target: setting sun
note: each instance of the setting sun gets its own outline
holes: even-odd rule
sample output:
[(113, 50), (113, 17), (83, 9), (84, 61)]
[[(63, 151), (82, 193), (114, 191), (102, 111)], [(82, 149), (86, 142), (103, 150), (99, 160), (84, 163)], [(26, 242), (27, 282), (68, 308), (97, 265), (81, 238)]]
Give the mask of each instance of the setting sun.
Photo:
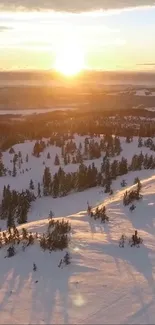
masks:
[(82, 50), (72, 45), (73, 46), (66, 46), (65, 49), (63, 49), (59, 50), (59, 53), (57, 53), (54, 68), (59, 72), (67, 76), (72, 76), (77, 74), (84, 69), (84, 54)]

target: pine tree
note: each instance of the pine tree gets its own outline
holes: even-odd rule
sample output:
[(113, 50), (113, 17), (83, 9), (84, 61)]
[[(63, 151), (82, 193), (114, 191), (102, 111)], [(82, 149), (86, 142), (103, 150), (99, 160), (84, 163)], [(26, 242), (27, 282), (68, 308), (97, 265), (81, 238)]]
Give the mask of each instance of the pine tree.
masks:
[(19, 155), (15, 154), (14, 153), (13, 162), (15, 165), (18, 160), (18, 156)]
[(67, 157), (67, 153), (65, 153), (64, 156), (64, 165), (67, 165), (68, 163)]
[(11, 147), (9, 151), (10, 154), (14, 154), (15, 152), (13, 147)]
[(33, 271), (37, 271), (37, 267), (35, 263), (33, 263)]
[(138, 142), (138, 147), (142, 147), (143, 145), (142, 139), (143, 138), (139, 137)]
[(65, 153), (64, 146), (62, 146), (61, 149), (61, 155), (63, 159)]
[(122, 188), (123, 187), (126, 187), (127, 185), (126, 181), (123, 179), (121, 183)]
[(70, 164), (70, 159), (71, 161), (70, 156), (68, 153), (67, 160), (68, 164)]
[(51, 175), (49, 167), (45, 167), (43, 178), (43, 192), (45, 196), (46, 196), (50, 194), (51, 180)]
[(67, 252), (64, 257), (63, 261), (65, 265), (69, 265), (71, 262), (71, 258), (69, 253)]
[(54, 163), (56, 166), (60, 165), (60, 163), (59, 156), (56, 154)]
[(12, 176), (15, 177), (16, 177), (17, 173), (16, 169), (16, 165), (17, 164), (13, 163), (13, 169)]
[(110, 175), (112, 179), (116, 179), (116, 177), (117, 177), (119, 172), (118, 167), (118, 161), (116, 160), (115, 159), (111, 165), (111, 168)]
[(2, 161), (0, 157), (0, 177), (5, 176), (6, 172), (6, 170)]
[(47, 158), (48, 159), (52, 158), (51, 157), (49, 152), (48, 151)]
[(41, 197), (41, 190), (40, 183), (38, 183), (38, 197)]
[(59, 196), (59, 179), (57, 174), (55, 174), (53, 178), (52, 187), (52, 192), (54, 198), (55, 196), (55, 198)]
[(131, 139), (129, 135), (127, 136), (126, 137), (126, 143), (130, 143), (131, 141)]
[(11, 208), (9, 208), (8, 216), (7, 221), (7, 228), (13, 228), (15, 226), (13, 214), (11, 211)]
[(53, 211), (51, 210), (49, 214), (49, 219), (52, 219), (54, 215)]
[(16, 254), (14, 246), (10, 246), (7, 250), (7, 256), (8, 258), (12, 257)]
[(32, 190), (34, 190), (34, 184), (32, 178), (30, 181), (29, 188)]

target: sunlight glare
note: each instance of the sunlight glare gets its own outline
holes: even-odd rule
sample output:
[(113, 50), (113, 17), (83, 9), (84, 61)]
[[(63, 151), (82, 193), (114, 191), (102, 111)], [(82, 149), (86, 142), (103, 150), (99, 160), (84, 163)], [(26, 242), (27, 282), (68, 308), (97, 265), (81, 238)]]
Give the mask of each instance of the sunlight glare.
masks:
[(72, 42), (67, 42), (69, 43), (65, 44), (65, 47), (61, 48), (56, 55), (56, 60), (54, 66), (55, 70), (67, 76), (73, 76), (81, 72), (84, 68), (84, 53), (82, 49), (83, 48), (81, 48)]
[(75, 298), (73, 300), (74, 305), (78, 307), (80, 307), (84, 305), (85, 305), (85, 301), (81, 294), (77, 294)]

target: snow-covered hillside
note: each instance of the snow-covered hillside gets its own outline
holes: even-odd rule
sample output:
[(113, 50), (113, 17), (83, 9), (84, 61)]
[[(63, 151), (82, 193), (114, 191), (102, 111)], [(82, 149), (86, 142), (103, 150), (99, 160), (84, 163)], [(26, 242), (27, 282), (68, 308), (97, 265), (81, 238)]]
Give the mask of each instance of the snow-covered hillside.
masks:
[[(155, 182), (154, 169), (130, 171), (125, 175), (117, 177), (112, 183), (113, 195), (104, 192), (104, 187), (95, 187), (79, 192), (72, 193), (64, 197), (43, 196), (32, 202), (28, 215), (28, 223), (23, 225), (30, 232), (44, 233), (48, 225), (48, 216), (51, 209), (54, 213), (55, 218), (61, 219), (64, 217), (71, 222), (71, 238), (68, 249), (54, 252), (42, 251), (38, 244), (27, 247), (25, 251), (17, 246), (17, 254), (11, 258), (5, 258), (7, 247), (0, 248), (0, 324), (147, 324), (153, 324), (155, 320), (155, 286), (154, 282), (155, 262)], [(17, 168), (17, 177), (8, 176), (0, 177), (0, 198), (2, 198), (3, 186), (10, 184), (10, 188), (20, 191), (29, 188), (30, 179), (34, 180), (35, 190), (38, 182), (42, 182), (43, 173), (45, 166), (49, 167), (52, 175), (61, 167), (67, 172), (75, 172), (80, 164), (69, 164), (65, 165), (61, 155), (61, 148), (51, 145), (46, 147), (39, 158), (32, 155), (35, 141), (28, 141), (12, 146), (16, 153), (21, 152), (22, 158), (22, 168)], [(155, 152), (146, 146), (138, 147), (138, 138), (134, 137), (132, 143), (127, 143), (123, 136), (120, 140), (122, 150), (120, 155), (108, 158), (112, 163), (116, 158), (119, 162), (123, 156), (131, 164), (132, 155), (141, 153), (155, 156)], [(129, 210), (129, 206), (123, 206), (123, 196), (125, 191), (132, 189), (135, 177), (139, 177), (142, 184), (142, 200), (134, 202), (137, 208), (132, 212)], [(106, 212), (110, 222), (104, 224), (87, 215), (87, 201), (94, 211), (96, 207), (106, 206)], [(119, 247), (120, 237), (124, 234), (130, 239), (136, 229), (143, 242), (139, 248), (129, 246), (127, 241), (124, 248)], [(2, 160), (6, 168), (11, 171), (13, 155), (8, 150), (2, 153)], [(67, 250), (71, 256), (71, 264), (62, 268), (57, 267)], [(93, 162), (99, 171), (105, 154), (100, 159), (86, 160), (83, 163), (87, 166)], [(80, 143), (84, 143), (85, 137), (75, 135), (75, 140), (78, 148)], [(59, 156), (60, 166), (54, 166), (55, 154)], [(0, 228), (6, 229), (6, 221), (0, 219)], [(124, 189), (120, 184), (125, 178), (127, 185)], [(33, 263), (37, 264), (37, 271), (33, 272)], [(50, 159), (46, 158), (49, 151)], [(21, 230), (23, 224), (17, 228)], [(25, 161), (28, 153), (29, 159)], [(96, 136), (95, 141), (100, 141)], [(143, 138), (143, 143), (147, 139)]]
[[(54, 165), (55, 154), (59, 155), (60, 161), (60, 165), (64, 170), (66, 172), (73, 172), (77, 170), (80, 164), (73, 164), (71, 163), (65, 166), (61, 156), (61, 148), (52, 145), (46, 148), (41, 154), (39, 158), (34, 157), (32, 154), (34, 145), (36, 141), (26, 141), (23, 143), (17, 144), (13, 146), (15, 153), (21, 152), (23, 159), (22, 169), (17, 169), (17, 176), (15, 177), (6, 176), (0, 178), (0, 190), (2, 190), (4, 185), (10, 184), (11, 189), (21, 190), (29, 187), (30, 179), (34, 179), (33, 180), (36, 186), (38, 182), (42, 182), (42, 179), (45, 166), (49, 167), (52, 175), (59, 170), (59, 166)], [(122, 157), (126, 158), (130, 163), (134, 154), (140, 154), (141, 150), (145, 154), (151, 154), (155, 155), (150, 149), (145, 147), (144, 149), (138, 147), (138, 137), (134, 137), (132, 142), (127, 144), (125, 137), (120, 137), (122, 151), (120, 155), (109, 160), (113, 161), (115, 159), (121, 160)], [(11, 170), (13, 165), (12, 163), (13, 155), (9, 153), (9, 149), (5, 152), (3, 152), (3, 161), (6, 167)], [(104, 153), (101, 158), (97, 159), (89, 160), (85, 160), (84, 164), (88, 166), (94, 162), (96, 167), (100, 169), (103, 159)], [(84, 141), (87, 136), (80, 136), (76, 135), (74, 140), (78, 148), (80, 141), (84, 146)], [(29, 157), (29, 161), (27, 163), (25, 160), (27, 153)], [(95, 142), (101, 139), (98, 137), (94, 137)], [(47, 159), (48, 151), (50, 154), (50, 159)], [(46, 142), (48, 139), (42, 139)], [(147, 139), (143, 138), (144, 142)], [(21, 172), (24, 170), (24, 174)]]
[[(136, 209), (132, 214), (128, 207), (124, 207), (122, 200), (123, 194), (126, 189), (117, 190), (113, 196), (106, 196), (98, 189), (93, 189), (58, 200), (58, 207), (62, 201), (63, 210), (69, 211), (68, 204), (72, 207), (68, 216), (72, 227), (71, 240), (69, 248), (72, 259), (70, 265), (63, 268), (58, 268), (58, 264), (66, 251), (48, 253), (41, 251), (39, 246), (34, 245), (23, 252), (19, 250), (15, 256), (9, 259), (4, 259), (6, 253), (5, 249), (0, 249), (0, 324), (109, 324), (152, 324), (155, 320), (155, 288), (154, 281), (155, 259), (155, 243), (154, 238), (155, 234), (154, 223), (155, 207), (154, 203), (155, 187), (155, 177), (146, 175), (142, 182), (142, 188), (143, 200), (136, 204)], [(103, 224), (88, 217), (84, 203), (88, 198), (94, 207), (102, 203), (106, 205), (108, 215), (110, 220), (108, 224)], [(127, 246), (120, 248), (118, 244), (120, 236), (124, 233), (130, 237), (136, 228), (143, 239), (143, 243), (139, 248)], [(25, 226), (31, 231), (43, 232), (47, 226), (47, 219), (31, 222)], [(33, 263), (39, 268), (36, 272), (32, 271)], [(126, 179), (130, 184), (132, 176), (128, 175)], [(46, 206), (46, 199), (40, 199), (45, 201), (40, 204)]]

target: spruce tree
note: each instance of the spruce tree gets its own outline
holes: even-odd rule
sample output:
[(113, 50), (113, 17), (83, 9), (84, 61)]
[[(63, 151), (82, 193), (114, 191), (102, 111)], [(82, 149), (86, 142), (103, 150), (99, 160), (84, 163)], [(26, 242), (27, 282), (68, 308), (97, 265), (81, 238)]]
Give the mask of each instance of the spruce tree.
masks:
[(43, 192), (45, 196), (46, 196), (50, 194), (51, 180), (51, 175), (49, 167), (45, 167), (43, 178)]
[(56, 166), (60, 165), (60, 163), (59, 156), (56, 154), (54, 163)]
[(34, 184), (32, 178), (30, 181), (29, 188), (32, 190), (34, 190)]
[(15, 152), (14, 148), (12, 146), (9, 151), (10, 154), (14, 154)]
[(6, 170), (2, 161), (0, 157), (0, 177), (5, 176), (6, 172)]
[(8, 216), (7, 221), (7, 228), (13, 228), (15, 225), (13, 214), (13, 211), (12, 213), (11, 208), (9, 208)]
[(38, 197), (41, 197), (41, 187), (39, 181), (38, 184)]
[(142, 138), (140, 136), (138, 139), (138, 147), (142, 147), (143, 145)]
[(48, 159), (52, 158), (51, 157), (49, 152), (48, 151), (47, 158)]
[(16, 165), (14, 161), (13, 165), (13, 169), (12, 174), (13, 177), (16, 177), (17, 173), (16, 169)]

